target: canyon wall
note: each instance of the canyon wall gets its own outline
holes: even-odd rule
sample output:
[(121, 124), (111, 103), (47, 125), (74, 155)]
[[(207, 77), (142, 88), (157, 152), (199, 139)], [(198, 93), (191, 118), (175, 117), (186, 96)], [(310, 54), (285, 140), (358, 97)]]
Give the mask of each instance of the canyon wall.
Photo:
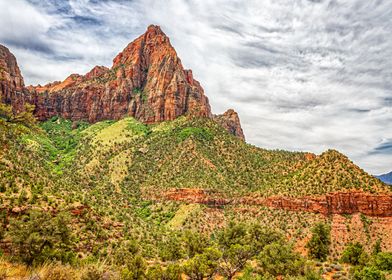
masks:
[(164, 199), (173, 200), (191, 203), (198, 203), (216, 207), (232, 204), (258, 205), (268, 207), (293, 211), (301, 211), (319, 213), (325, 215), (342, 214), (352, 214), (361, 213), (368, 216), (383, 217), (392, 217), (392, 195), (382, 194), (372, 194), (360, 191), (334, 192), (322, 196), (310, 197), (300, 197), (296, 198), (280, 196), (273, 196), (266, 198), (257, 198), (245, 197), (237, 199), (226, 199), (219, 195), (210, 195), (207, 191), (200, 189), (174, 189), (165, 193)]
[[(153, 123), (175, 119), (179, 116), (186, 114), (200, 117), (213, 118), (208, 98), (200, 84), (193, 76), (192, 71), (183, 68), (181, 61), (167, 36), (162, 31), (159, 26), (150, 25), (144, 34), (132, 42), (114, 58), (112, 67), (97, 66), (85, 75), (73, 74), (61, 82), (55, 82), (43, 85), (24, 87), (23, 79), (15, 58), (7, 48), (0, 45), (0, 102), (12, 105), (15, 111), (22, 111), (26, 102), (35, 105), (34, 115), (41, 121), (46, 120), (54, 116), (58, 116), (75, 121), (84, 120), (92, 123), (108, 119), (117, 120), (127, 116), (133, 117), (144, 123)], [(229, 111), (217, 118), (222, 126), (234, 135), (244, 139), (238, 116), (233, 110)]]

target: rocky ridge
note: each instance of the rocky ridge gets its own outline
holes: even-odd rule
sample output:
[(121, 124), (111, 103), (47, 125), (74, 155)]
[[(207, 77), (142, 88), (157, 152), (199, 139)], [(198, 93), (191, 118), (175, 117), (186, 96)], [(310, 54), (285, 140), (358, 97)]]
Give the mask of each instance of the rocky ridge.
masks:
[(392, 217), (392, 195), (388, 194), (372, 194), (357, 190), (336, 192), (330, 193), (320, 196), (306, 196), (297, 198), (282, 196), (274, 196), (263, 198), (244, 197), (237, 199), (228, 199), (216, 194), (214, 195), (203, 189), (174, 189), (168, 191), (164, 194), (164, 198), (169, 200), (203, 204), (214, 207), (219, 207), (230, 204), (233, 205), (241, 204), (248, 205), (259, 205), (277, 209), (282, 209), (292, 211), (300, 211), (317, 213), (327, 215), (339, 214), (341, 215), (361, 213), (368, 216), (381, 217)]
[[(213, 118), (208, 99), (198, 81), (194, 79), (192, 71), (183, 68), (181, 61), (167, 36), (162, 31), (159, 26), (151, 25), (144, 34), (132, 42), (114, 58), (112, 67), (96, 66), (85, 75), (73, 74), (61, 82), (55, 82), (43, 85), (24, 87), (23, 78), (14, 57), (7, 48), (0, 46), (0, 66), (1, 74), (0, 100), (5, 103), (11, 104), (16, 111), (23, 110), (24, 104), (29, 103), (35, 105), (34, 115), (41, 121), (46, 120), (54, 116), (58, 116), (75, 121), (84, 120), (92, 123), (102, 120), (110, 119), (117, 120), (129, 115), (145, 123), (155, 123), (174, 119), (185, 114), (190, 114), (201, 117)], [(235, 135), (244, 139), (238, 116), (232, 109), (221, 116), (215, 117), (222, 126)]]
[(4, 46), (0, 45), (0, 101), (6, 103), (11, 104), (11, 103), (16, 105), (16, 107), (20, 107), (20, 104), (17, 104), (24, 98), (23, 92), (26, 92), (25, 88), (24, 81), (17, 63), (15, 56)]
[(214, 116), (214, 120), (218, 123), (224, 128), (231, 133), (242, 139), (246, 139), (243, 132), (238, 114), (232, 109), (230, 109), (221, 115), (216, 115)]

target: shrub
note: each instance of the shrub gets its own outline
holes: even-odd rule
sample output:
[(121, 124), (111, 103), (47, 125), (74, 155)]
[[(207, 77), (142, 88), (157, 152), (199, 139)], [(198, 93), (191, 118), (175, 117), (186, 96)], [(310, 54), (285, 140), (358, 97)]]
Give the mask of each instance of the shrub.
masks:
[(47, 260), (57, 260), (66, 263), (72, 263), (75, 259), (75, 254), (71, 251), (72, 239), (72, 235), (69, 227), (70, 221), (68, 214), (63, 213), (59, 213), (56, 217), (52, 217), (49, 213), (35, 210), (30, 212), (28, 216), (23, 220), (16, 220), (12, 221), (9, 232), (9, 235), (13, 241), (14, 253), (24, 262), (29, 265), (37, 263), (41, 263)]
[(254, 255), (258, 254), (263, 250), (265, 246), (274, 242), (284, 241), (284, 237), (278, 232), (269, 228), (262, 227), (260, 224), (253, 224), (251, 225), (250, 225), (248, 230), (249, 236), (249, 241), (252, 247), (252, 250), (254, 250)]
[(191, 258), (197, 254), (201, 254), (207, 246), (208, 245), (208, 241), (206, 237), (206, 236), (199, 234), (199, 233), (188, 230), (184, 233), (183, 239), (185, 250), (189, 258), (190, 257)]
[(165, 261), (174, 261), (180, 259), (183, 255), (183, 251), (178, 237), (174, 235), (169, 235), (165, 241), (161, 244), (160, 251), (159, 253), (162, 260)]
[(88, 266), (83, 272), (82, 277), (81, 275), (81, 280), (100, 280), (107, 279), (105, 272), (102, 268), (97, 266), (98, 265), (90, 265), (92, 266)]
[(352, 243), (348, 244), (342, 254), (341, 261), (344, 263), (346, 263), (354, 265), (362, 265), (366, 264), (367, 260), (367, 255), (363, 248), (362, 244), (361, 244), (357, 242), (356, 243)]
[(259, 255), (258, 258), (260, 267), (262, 268), (264, 272), (268, 273), (274, 276), (285, 275), (298, 275), (303, 273), (304, 267), (304, 260), (298, 253), (294, 252), (292, 246), (288, 244), (281, 242), (274, 242), (274, 243), (267, 245)]
[(169, 264), (165, 270), (162, 266), (163, 265), (156, 265), (149, 267), (147, 272), (146, 275), (146, 279), (151, 280), (180, 280), (182, 279), (181, 275), (182, 271), (181, 267), (178, 264), (174, 263), (173, 264)]
[(312, 236), (310, 240), (308, 242), (306, 246), (308, 249), (308, 255), (312, 258), (322, 261), (326, 260), (327, 257), (329, 253), (329, 248), (331, 243), (330, 238), (330, 229), (326, 224), (322, 223), (317, 223), (312, 230)]
[(140, 249), (139, 246), (136, 241), (132, 240), (130, 240), (121, 244), (119, 248), (116, 251), (114, 259), (115, 264), (119, 265), (123, 265), (130, 261), (132, 261), (134, 256), (138, 253)]
[(371, 267), (364, 267), (363, 269), (356, 272), (355, 273), (353, 277), (354, 280), (384, 280), (386, 279), (384, 274), (379, 270), (377, 268)]
[(121, 275), (121, 279), (126, 280), (134, 280), (145, 279), (145, 275), (146, 269), (147, 268), (145, 260), (139, 255), (137, 255), (128, 262), (125, 269), (123, 270)]
[(378, 253), (374, 258), (373, 263), (375, 267), (381, 270), (386, 271), (392, 272), (392, 252), (380, 252), (382, 253)]
[(245, 225), (241, 223), (237, 224), (230, 222), (227, 228), (223, 229), (222, 231), (218, 232), (217, 236), (218, 246), (222, 253), (222, 261), (219, 268), (220, 273), (228, 279), (232, 279), (236, 272), (237, 272), (244, 268), (248, 260), (254, 257), (254, 251), (252, 247), (249, 242), (249, 236), (248, 229)]
[(192, 280), (202, 280), (206, 278), (211, 279), (216, 272), (218, 267), (218, 261), (222, 255), (220, 251), (215, 248), (207, 248), (203, 254), (197, 254), (189, 260), (185, 262), (184, 267), (184, 271), (187, 276)]
[(182, 141), (190, 137), (193, 137), (199, 140), (212, 140), (213, 136), (211, 132), (206, 128), (194, 127), (188, 127), (181, 130), (178, 135), (179, 139)]
[(382, 251), (381, 244), (381, 239), (377, 239), (377, 240), (374, 245), (373, 248), (373, 250), (372, 255), (376, 255)]

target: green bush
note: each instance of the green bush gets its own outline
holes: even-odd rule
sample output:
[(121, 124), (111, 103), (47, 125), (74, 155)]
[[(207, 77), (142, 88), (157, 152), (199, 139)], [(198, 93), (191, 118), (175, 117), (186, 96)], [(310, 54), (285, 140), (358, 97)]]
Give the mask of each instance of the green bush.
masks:
[(133, 260), (134, 256), (140, 251), (140, 248), (137, 242), (133, 240), (128, 240), (121, 244), (120, 247), (116, 249), (116, 254), (115, 252), (114, 260), (115, 264), (119, 265), (123, 265)]
[(353, 265), (365, 265), (368, 259), (368, 257), (362, 246), (363, 245), (358, 242), (354, 243), (352, 243), (348, 244), (342, 254), (341, 260), (343, 263), (347, 263)]
[(329, 253), (329, 248), (331, 243), (330, 238), (330, 230), (329, 226), (323, 223), (317, 223), (312, 230), (312, 235), (311, 239), (307, 242), (306, 248), (308, 248), (308, 255), (312, 258), (322, 261), (326, 260), (327, 257)]
[(291, 245), (280, 242), (274, 242), (274, 243), (267, 245), (259, 255), (258, 260), (259, 265), (265, 273), (268, 273), (274, 276), (285, 275), (299, 275), (304, 272), (304, 260), (298, 253), (294, 252)]
[(236, 224), (230, 221), (229, 226), (217, 233), (217, 240), (219, 248), (222, 253), (221, 262), (219, 269), (220, 273), (228, 279), (232, 279), (237, 271), (239, 271), (244, 268), (247, 263), (247, 261), (254, 257), (254, 251), (252, 246), (249, 242), (250, 240), (250, 236), (247, 228), (245, 224), (241, 223)]
[(37, 263), (42, 263), (47, 260), (57, 260), (66, 263), (73, 263), (75, 260), (75, 255), (72, 250), (72, 233), (69, 227), (70, 221), (69, 215), (65, 213), (59, 213), (56, 217), (52, 217), (50, 213), (37, 210), (33, 210), (22, 220), (12, 220), (8, 234), (13, 243), (14, 254), (20, 258), (24, 262), (29, 265)]
[(82, 276), (81, 275), (81, 280), (103, 280), (108, 278), (105, 278), (105, 271), (101, 268), (96, 265), (90, 265), (84, 270)]
[(151, 280), (181, 280), (182, 269), (181, 268), (178, 264), (174, 263), (173, 264), (169, 264), (165, 269), (162, 265), (154, 265), (149, 267), (146, 274), (146, 279)]
[(377, 239), (377, 240), (374, 245), (373, 248), (372, 255), (376, 255), (382, 251), (381, 244), (381, 239)]
[(145, 279), (145, 274), (147, 266), (145, 260), (140, 255), (136, 255), (135, 257), (128, 261), (128, 262), (125, 269), (124, 268), (121, 275), (121, 279), (126, 280), (140, 280)]
[(202, 254), (196, 254), (190, 259), (186, 261), (183, 267), (185, 274), (192, 280), (202, 280), (206, 278), (211, 280), (217, 271), (219, 263), (219, 260), (222, 255), (220, 251), (215, 248), (210, 247), (206, 249)]
[(377, 268), (371, 267), (364, 267), (363, 269), (356, 272), (355, 273), (353, 277), (354, 280), (385, 280), (386, 278), (384, 274), (379, 270)]
[(392, 272), (392, 252), (381, 252), (376, 255), (373, 260), (373, 265), (377, 268), (384, 271)]
[(179, 238), (175, 235), (173, 234), (169, 234), (161, 245), (159, 254), (162, 260), (165, 261), (175, 261), (181, 259), (183, 256), (183, 249), (180, 242)]
[(249, 237), (248, 238), (248, 242), (250, 242), (255, 255), (257, 255), (263, 250), (265, 246), (274, 242), (284, 242), (285, 239), (283, 235), (275, 230), (261, 226), (260, 224), (251, 224), (248, 228)]
[(197, 254), (201, 254), (207, 246), (208, 245), (208, 241), (206, 236), (193, 231), (188, 230), (184, 233), (183, 237), (183, 241), (185, 249), (187, 256), (191, 258)]
[(179, 139), (182, 141), (190, 137), (193, 137), (197, 139), (202, 141), (204, 140), (209, 141), (213, 139), (213, 135), (212, 134), (207, 128), (193, 127), (189, 127), (182, 129), (178, 134)]

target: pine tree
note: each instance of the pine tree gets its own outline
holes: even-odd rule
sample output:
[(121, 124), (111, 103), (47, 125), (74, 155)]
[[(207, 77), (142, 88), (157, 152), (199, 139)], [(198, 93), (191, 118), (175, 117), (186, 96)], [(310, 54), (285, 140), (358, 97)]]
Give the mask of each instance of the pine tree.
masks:
[(329, 253), (329, 248), (331, 243), (330, 238), (330, 230), (329, 226), (323, 223), (317, 223), (312, 230), (312, 235), (311, 239), (307, 242), (306, 248), (308, 248), (308, 255), (312, 258), (322, 261), (326, 260), (327, 257)]

